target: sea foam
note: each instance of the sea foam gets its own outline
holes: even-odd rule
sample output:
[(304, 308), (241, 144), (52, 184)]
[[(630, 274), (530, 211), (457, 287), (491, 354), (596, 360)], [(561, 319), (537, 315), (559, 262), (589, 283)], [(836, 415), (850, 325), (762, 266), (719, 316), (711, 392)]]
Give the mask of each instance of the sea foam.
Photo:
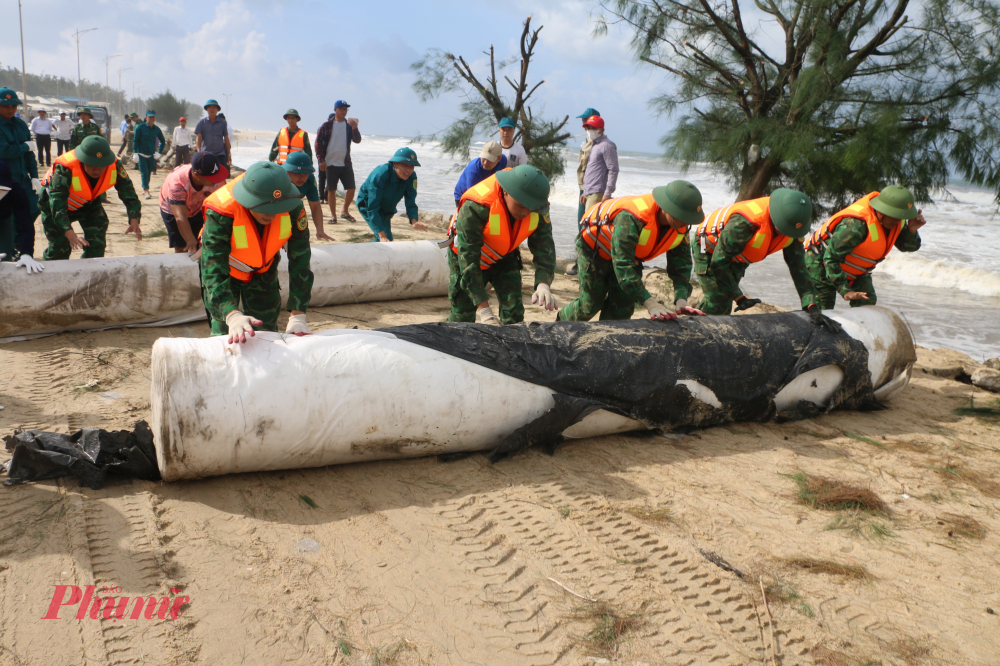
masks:
[(1000, 298), (1000, 273), (974, 267), (957, 265), (944, 260), (930, 260), (899, 252), (894, 252), (876, 269), (876, 273), (884, 273), (905, 284), (915, 286), (957, 289), (979, 296), (994, 298)]

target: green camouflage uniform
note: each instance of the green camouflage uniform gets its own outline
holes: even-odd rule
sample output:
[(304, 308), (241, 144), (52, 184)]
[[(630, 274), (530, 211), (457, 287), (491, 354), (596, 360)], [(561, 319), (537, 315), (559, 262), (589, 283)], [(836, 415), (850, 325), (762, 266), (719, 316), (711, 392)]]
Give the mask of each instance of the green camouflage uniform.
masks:
[(74, 126), (71, 135), (68, 148), (72, 150), (78, 147), (86, 137), (93, 135), (99, 136), (103, 136), (99, 126), (95, 122), (91, 121), (88, 125), (81, 122)]
[[(820, 248), (806, 252), (805, 264), (816, 295), (816, 301), (822, 309), (834, 309), (837, 294), (843, 295), (851, 291), (865, 292), (868, 296), (867, 300), (850, 300), (851, 307), (876, 304), (877, 300), (871, 274), (862, 275), (849, 282), (850, 275), (842, 270), (841, 265), (850, 253), (868, 237), (867, 222), (857, 218), (844, 218), (835, 228), (827, 242), (825, 251)], [(921, 239), (918, 232), (910, 232), (904, 228), (895, 242), (894, 247), (903, 252), (915, 252), (921, 247)], [(908, 224), (904, 219), (900, 224)]]
[[(733, 214), (720, 235), (719, 241), (713, 253), (704, 252), (700, 246), (696, 248), (694, 261), (696, 274), (704, 292), (701, 310), (710, 315), (731, 314), (734, 300), (743, 295), (738, 286), (750, 264), (733, 260), (741, 253), (757, 232), (757, 228), (742, 215)], [(812, 282), (805, 266), (804, 247), (801, 239), (793, 239), (792, 243), (781, 251), (804, 308), (816, 302)]]
[[(82, 258), (96, 258), (105, 256), (106, 237), (109, 221), (103, 207), (106, 197), (105, 193), (75, 211), (69, 211), (67, 203), (73, 172), (67, 167), (56, 164), (49, 185), (43, 189), (38, 204), (41, 214), (43, 229), (49, 244), (43, 255), (43, 260), (62, 260), (70, 258), (71, 246), (64, 233), (71, 229), (71, 222), (78, 221), (83, 231), (84, 238), (90, 245), (83, 248)], [(114, 187), (125, 206), (128, 219), (141, 219), (141, 204), (122, 162), (116, 160), (117, 179)]]
[[(448, 250), (449, 274), (449, 299), (452, 307), (449, 322), (475, 322), (477, 304), (488, 300), (485, 284), (491, 283), (497, 295), (500, 311), (498, 315), (503, 324), (523, 322), (524, 318), (520, 256), (517, 250), (507, 255), (484, 272), (480, 267), (481, 249), (484, 243), (484, 230), (489, 218), (489, 207), (472, 201), (465, 201), (460, 209), (456, 223), (456, 237), (454, 241), (459, 253)], [(548, 205), (539, 212), (539, 225), (526, 241), (532, 253), (535, 270), (534, 287), (541, 283), (551, 284), (554, 278), (556, 256)]]
[[(572, 321), (588, 321), (600, 312), (600, 320), (630, 320), (637, 304), (641, 305), (651, 297), (642, 280), (642, 265), (636, 258), (636, 248), (646, 223), (627, 212), (620, 212), (615, 218), (611, 245), (613, 260), (605, 260), (578, 235), (576, 243), (577, 247), (580, 295), (560, 310), (556, 319)], [(674, 285), (675, 300), (689, 298), (692, 290), (690, 279), (692, 264), (690, 242), (686, 233), (681, 244), (666, 253), (667, 272)]]
[[(205, 208), (205, 224), (202, 234), (201, 275), (204, 303), (211, 318), (212, 335), (226, 335), (229, 330), (224, 318), (233, 310), (238, 310), (263, 322), (259, 330), (278, 331), (277, 322), (281, 307), (278, 273), (280, 254), (276, 255), (270, 268), (265, 273), (254, 273), (248, 283), (230, 276), (229, 256), (231, 251), (233, 219)], [(301, 204), (289, 213), (292, 221), (292, 234), (285, 246), (289, 262), (289, 292), (287, 310), (307, 312), (314, 277), (310, 268), (311, 254), (308, 225), (305, 208)]]

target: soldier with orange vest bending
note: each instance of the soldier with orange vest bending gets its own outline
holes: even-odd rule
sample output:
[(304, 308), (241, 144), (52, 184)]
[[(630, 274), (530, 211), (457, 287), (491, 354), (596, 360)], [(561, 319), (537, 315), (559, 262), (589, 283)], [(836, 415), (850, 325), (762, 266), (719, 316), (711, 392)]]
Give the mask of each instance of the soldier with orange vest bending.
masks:
[(677, 313), (699, 315), (701, 311), (688, 307), (687, 300), (692, 290), (690, 279), (692, 263), (690, 242), (687, 235), (688, 225), (698, 225), (704, 218), (701, 192), (689, 182), (678, 180), (653, 190), (651, 194), (612, 199), (595, 204), (585, 214), (581, 222), (583, 228), (577, 242), (580, 295), (558, 312), (557, 320), (586, 321), (601, 313), (601, 320), (626, 320), (631, 318), (637, 304), (645, 306), (652, 319), (663, 321), (676, 318), (675, 313), (651, 296), (642, 282), (642, 263), (666, 254), (668, 274), (673, 282)]
[(269, 157), (269, 161), (282, 165), (290, 154), (297, 152), (305, 152), (312, 160), (312, 148), (306, 131), (298, 127), (298, 123), (301, 119), (296, 109), (288, 109), (284, 117), (289, 126), (280, 130), (272, 145)]
[(306, 320), (306, 310), (310, 300), (313, 281), (308, 225), (301, 194), (282, 167), (270, 162), (256, 162), (242, 176), (210, 195), (204, 202), (205, 223), (202, 234), (201, 278), (205, 305), (210, 316), (212, 335), (229, 335), (229, 342), (243, 342), (254, 335), (254, 328), (276, 332), (281, 305), (277, 268), (281, 258), (278, 253), (284, 246), (288, 256), (289, 294), (287, 304), (290, 315), (285, 333), (305, 336), (310, 333)]
[(921, 240), (918, 231), (926, 223), (920, 211), (915, 208), (914, 197), (908, 189), (900, 186), (889, 186), (880, 192), (872, 192), (834, 215), (806, 240), (806, 266), (812, 280), (818, 303), (822, 309), (833, 309), (838, 292), (853, 307), (875, 304), (877, 300), (871, 276), (872, 271), (895, 247), (903, 252), (915, 252), (921, 247)]
[(759, 262), (781, 250), (804, 309), (816, 306), (813, 287), (805, 266), (803, 239), (809, 232), (812, 215), (812, 200), (800, 192), (779, 187), (770, 196), (741, 202), (710, 212), (696, 232), (695, 270), (704, 292), (702, 310), (711, 315), (731, 315), (734, 302), (738, 311), (746, 310), (760, 303), (760, 299), (749, 298), (742, 293), (739, 284), (750, 264)]
[[(451, 242), (448, 258), (450, 271), (449, 296), (452, 322), (474, 322), (495, 325), (523, 322), (524, 316), (522, 288), (520, 245), (526, 240), (532, 254), (535, 269), (533, 302), (551, 311), (558, 307), (549, 287), (554, 277), (556, 255), (549, 214), (549, 181), (535, 166), (521, 165), (511, 169), (504, 169), (473, 186), (463, 194), (449, 230)], [(486, 283), (492, 284), (499, 302), (499, 317), (492, 311), (485, 288)]]
[[(109, 220), (102, 205), (107, 191), (114, 187), (125, 207), (130, 222), (125, 233), (136, 233), (136, 240), (143, 239), (140, 227), (141, 205), (123, 164), (116, 157), (109, 143), (103, 136), (85, 137), (78, 147), (59, 156), (42, 181), (43, 190), (38, 203), (44, 232), (49, 244), (43, 255), (44, 260), (61, 260), (70, 258), (71, 251), (83, 248), (82, 258), (104, 257)], [(83, 239), (79, 237), (72, 227), (74, 221), (79, 222), (83, 232)]]

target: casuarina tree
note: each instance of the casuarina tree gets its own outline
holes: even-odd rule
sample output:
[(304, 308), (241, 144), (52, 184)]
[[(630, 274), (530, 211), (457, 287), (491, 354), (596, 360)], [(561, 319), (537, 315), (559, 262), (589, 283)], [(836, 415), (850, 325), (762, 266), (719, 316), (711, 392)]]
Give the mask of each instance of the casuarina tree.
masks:
[(951, 169), (972, 183), (1000, 191), (1000, 116), (997, 109), (1000, 80), (1000, 4), (995, 0), (929, 0), (912, 4), (907, 0), (655, 0), (604, 0), (597, 34), (617, 23), (632, 32), (632, 48), (640, 61), (664, 70), (674, 88), (651, 101), (656, 110), (678, 116), (677, 126), (662, 139), (668, 158), (684, 163), (709, 162), (724, 171), (742, 200), (762, 196), (781, 184), (803, 190), (820, 202), (838, 206), (848, 200), (893, 182), (908, 186), (920, 200), (928, 200), (930, 189), (945, 185)]
[[(529, 87), (528, 78), (529, 68), (542, 27), (530, 30), (530, 15), (524, 23), (520, 41), (520, 54), (505, 60), (497, 60), (493, 45), (483, 53), (489, 57), (489, 71), (478, 75), (463, 56), (438, 49), (429, 50), (422, 59), (410, 66), (418, 76), (413, 88), (424, 102), (446, 93), (458, 92), (466, 98), (459, 107), (464, 115), (434, 137), (439, 138), (444, 152), (460, 160), (463, 167), (470, 158), (471, 144), (476, 137), (489, 136), (496, 131), (498, 122), (505, 117), (514, 118), (517, 124), (516, 141), (520, 141), (531, 164), (539, 168), (550, 178), (561, 175), (564, 170), (562, 151), (571, 134), (563, 131), (569, 119), (567, 115), (561, 121), (546, 119), (534, 113), (528, 101), (544, 82), (540, 81)], [(519, 63), (516, 82), (502, 72)]]
[[(147, 101), (148, 108), (155, 110), (157, 114), (156, 119), (157, 124), (164, 125), (170, 131), (179, 124), (179, 118), (190, 113), (191, 102), (185, 99), (178, 99), (168, 90)], [(189, 125), (193, 126), (200, 116), (195, 116), (193, 120)], [(140, 111), (140, 117), (144, 111)]]

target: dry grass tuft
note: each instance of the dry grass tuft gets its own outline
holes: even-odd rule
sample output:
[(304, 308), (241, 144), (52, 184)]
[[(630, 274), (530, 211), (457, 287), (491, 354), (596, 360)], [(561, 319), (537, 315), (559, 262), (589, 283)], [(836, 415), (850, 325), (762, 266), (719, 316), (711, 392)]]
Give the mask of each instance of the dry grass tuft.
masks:
[(628, 507), (623, 510), (628, 514), (641, 521), (661, 526), (671, 524), (676, 522), (670, 510), (666, 509), (651, 509), (643, 507)]
[(645, 624), (645, 619), (641, 612), (629, 613), (615, 607), (605, 601), (598, 601), (577, 606), (569, 616), (570, 619), (588, 622), (593, 626), (585, 635), (575, 637), (575, 642), (588, 653), (611, 659), (616, 657), (621, 644)]
[(815, 509), (838, 511), (857, 510), (887, 516), (888, 506), (873, 490), (833, 479), (809, 475), (803, 472), (798, 472), (790, 476), (799, 488), (799, 498), (801, 502)]
[(926, 640), (921, 640), (910, 637), (906, 637), (891, 641), (880, 641), (883, 649), (897, 657), (908, 666), (920, 666), (926, 663), (927, 659), (932, 656), (932, 650), (930, 642)]
[(1000, 498), (1000, 485), (991, 478), (952, 462), (950, 458), (945, 464), (931, 467), (947, 482), (962, 482), (973, 487), (987, 497)]
[(932, 445), (926, 442), (914, 441), (902, 441), (896, 441), (891, 444), (893, 450), (906, 450), (917, 453), (924, 454), (930, 453), (932, 449)]
[(854, 510), (835, 515), (822, 529), (827, 530), (843, 530), (854, 536), (873, 542), (880, 543), (897, 536), (890, 526), (880, 519), (880, 514), (874, 514), (867, 511)]
[(950, 513), (946, 513), (938, 518), (938, 524), (946, 528), (949, 537), (962, 537), (977, 540), (981, 540), (985, 538), (986, 534), (986, 529), (980, 522), (971, 517), (963, 515)]
[(813, 662), (816, 666), (860, 666), (866, 663), (842, 652), (836, 651), (822, 646), (812, 649), (811, 655)]
[(843, 564), (829, 560), (825, 560), (810, 558), (790, 558), (782, 560), (788, 565), (815, 574), (826, 574), (856, 580), (870, 581), (875, 578), (864, 566)]

